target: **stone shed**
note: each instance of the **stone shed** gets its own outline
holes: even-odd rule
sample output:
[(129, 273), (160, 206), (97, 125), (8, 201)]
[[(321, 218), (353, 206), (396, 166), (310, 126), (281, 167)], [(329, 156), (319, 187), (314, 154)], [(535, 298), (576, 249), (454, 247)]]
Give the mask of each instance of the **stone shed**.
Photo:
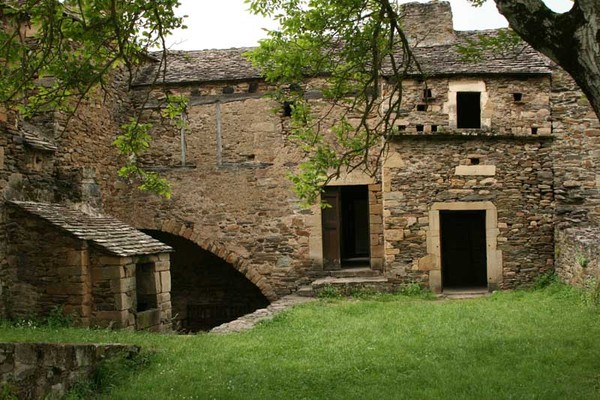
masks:
[(9, 318), (23, 318), (33, 316), (45, 316), (53, 307), (61, 306), (66, 314), (75, 315), (78, 325), (138, 329), (169, 330), (171, 322), (170, 280), (170, 247), (111, 217), (91, 212), (84, 212), (63, 205), (31, 202), (13, 201), (6, 206), (8, 226), (7, 230), (8, 248), (7, 266), (3, 271), (2, 299)]

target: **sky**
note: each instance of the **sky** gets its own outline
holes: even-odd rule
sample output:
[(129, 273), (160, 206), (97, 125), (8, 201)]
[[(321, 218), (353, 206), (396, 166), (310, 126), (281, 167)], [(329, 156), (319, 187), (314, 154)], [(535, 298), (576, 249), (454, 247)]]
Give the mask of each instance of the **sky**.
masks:
[[(272, 29), (276, 28), (276, 24), (272, 21), (251, 14), (247, 11), (248, 5), (242, 0), (180, 0), (181, 4), (178, 11), (178, 15), (187, 15), (185, 22), (189, 29), (175, 32), (168, 42), (169, 48), (175, 50), (193, 50), (217, 48), (246, 47), (256, 46), (259, 39), (266, 37), (263, 28)], [(497, 11), (493, 2), (489, 0), (481, 7), (477, 8), (471, 6), (467, 0), (450, 0), (454, 19), (454, 29), (461, 30), (489, 29), (504, 27), (508, 25), (505, 19)], [(571, 6), (570, 0), (543, 0), (549, 7), (559, 12), (567, 11)]]

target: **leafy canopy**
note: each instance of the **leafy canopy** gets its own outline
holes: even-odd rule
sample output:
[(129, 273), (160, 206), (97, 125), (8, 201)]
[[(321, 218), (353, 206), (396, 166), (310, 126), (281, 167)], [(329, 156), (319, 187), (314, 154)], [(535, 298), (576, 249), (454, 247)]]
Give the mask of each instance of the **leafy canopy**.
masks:
[[(291, 177), (298, 195), (305, 204), (311, 204), (318, 201), (321, 187), (342, 172), (362, 168), (375, 175), (378, 161), (385, 151), (386, 136), (390, 133), (396, 119), (401, 99), (401, 85), (396, 85), (385, 97), (385, 105), (380, 94), (382, 89), (381, 72), (384, 67), (397, 79), (402, 79), (410, 69), (419, 69), (418, 63), (413, 57), (407, 40), (402, 30), (400, 9), (397, 2), (370, 0), (248, 0), (252, 12), (275, 19), (281, 28), (268, 32), (268, 38), (260, 42), (260, 46), (248, 55), (263, 72), (267, 81), (276, 87), (274, 98), (291, 105), (291, 136), (305, 153), (307, 159)], [(319, 79), (322, 94), (330, 108), (326, 111), (314, 109), (306, 99), (307, 78)], [(328, 126), (329, 134), (324, 134), (322, 126)]]
[[(74, 112), (82, 100), (93, 90), (106, 84), (112, 70), (118, 67), (124, 67), (131, 82), (135, 68), (147, 59), (149, 49), (161, 48), (166, 55), (165, 37), (176, 28), (184, 28), (183, 18), (175, 15), (179, 0), (5, 0), (0, 2), (0, 81), (0, 105), (6, 109), (15, 111), (27, 118), (42, 112), (60, 110), (70, 113)], [(124, 177), (137, 177), (141, 182), (140, 188), (169, 196), (170, 190), (166, 182), (155, 174), (146, 172), (137, 163), (138, 157), (149, 145), (147, 133), (150, 127), (139, 123), (139, 118), (135, 118), (123, 127), (123, 132), (116, 142), (118, 149), (130, 160), (119, 174)], [(161, 61), (162, 70), (166, 69), (165, 57)]]

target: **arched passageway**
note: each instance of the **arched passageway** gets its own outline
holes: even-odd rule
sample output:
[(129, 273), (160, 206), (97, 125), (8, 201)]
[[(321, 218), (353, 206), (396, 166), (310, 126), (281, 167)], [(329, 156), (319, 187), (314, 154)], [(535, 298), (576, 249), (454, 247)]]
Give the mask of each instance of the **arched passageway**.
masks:
[(266, 307), (269, 303), (267, 299), (255, 285), (229, 263), (210, 252), (203, 249), (194, 242), (179, 236), (155, 230), (143, 230), (154, 238), (172, 247), (175, 251), (171, 255), (171, 297), (175, 328), (181, 331), (197, 331), (208, 330), (223, 323), (228, 322), (257, 309)]

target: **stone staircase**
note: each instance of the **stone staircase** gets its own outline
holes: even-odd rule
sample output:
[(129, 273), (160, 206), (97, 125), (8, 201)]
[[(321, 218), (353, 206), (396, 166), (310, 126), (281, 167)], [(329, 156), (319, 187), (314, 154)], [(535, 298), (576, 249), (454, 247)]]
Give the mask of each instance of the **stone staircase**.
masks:
[(322, 277), (314, 281), (309, 285), (300, 288), (296, 293), (296, 295), (307, 297), (316, 297), (320, 292), (331, 289), (341, 294), (348, 294), (358, 290), (370, 290), (380, 292), (386, 292), (391, 291), (392, 286), (388, 279), (382, 276), (380, 272), (367, 267), (353, 268), (329, 271), (328, 276)]

